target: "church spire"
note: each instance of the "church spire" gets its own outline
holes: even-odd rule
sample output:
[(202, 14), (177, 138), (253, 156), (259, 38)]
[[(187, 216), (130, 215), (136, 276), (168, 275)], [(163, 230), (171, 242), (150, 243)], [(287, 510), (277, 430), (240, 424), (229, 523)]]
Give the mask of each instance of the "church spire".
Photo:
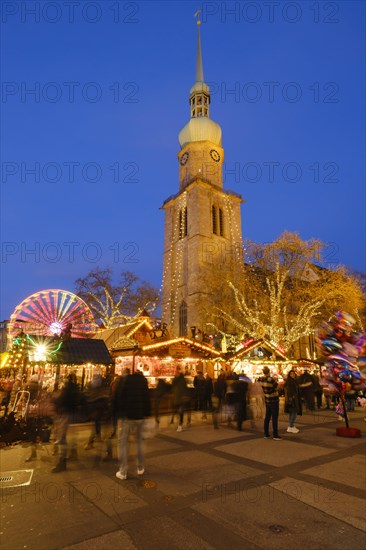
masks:
[(190, 91), (190, 96), (191, 118), (202, 117), (209, 117), (210, 94), (208, 85), (204, 81), (202, 57), (201, 38), (200, 31), (201, 25), (201, 21), (199, 16), (202, 10), (198, 10), (194, 15), (197, 19), (198, 36), (197, 39), (196, 66), (196, 81)]
[(201, 22), (199, 18), (199, 14), (202, 10), (198, 10), (195, 15), (198, 16), (197, 22), (198, 32), (197, 46), (196, 63), (196, 82), (204, 82), (203, 69), (202, 58), (201, 41), (200, 32), (200, 28)]
[(179, 134), (179, 142), (182, 149), (187, 144), (192, 142), (209, 141), (219, 146), (222, 144), (222, 134), (220, 126), (210, 118), (210, 90), (208, 85), (204, 81), (202, 57), (201, 38), (201, 22), (199, 15), (202, 10), (198, 10), (194, 15), (197, 19), (198, 34), (197, 41), (196, 64), (196, 80), (190, 90), (190, 95), (189, 99), (190, 107), (190, 120), (184, 127)]

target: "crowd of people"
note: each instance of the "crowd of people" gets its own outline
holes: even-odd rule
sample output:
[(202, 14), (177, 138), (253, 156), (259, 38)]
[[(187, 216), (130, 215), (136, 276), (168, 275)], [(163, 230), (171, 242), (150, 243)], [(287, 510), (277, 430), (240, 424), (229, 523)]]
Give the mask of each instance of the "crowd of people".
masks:
[[(280, 380), (265, 366), (261, 375), (251, 379), (244, 372), (220, 371), (214, 380), (207, 372), (197, 371), (192, 380), (190, 374), (177, 365), (175, 375), (168, 383), (163, 377), (157, 379), (156, 388), (149, 390), (147, 378), (138, 370), (132, 374), (128, 368), (112, 381), (97, 371), (82, 392), (74, 373), (70, 373), (52, 393), (41, 387), (37, 374), (33, 374), (27, 383), (22, 384), (21, 377), (0, 382), (3, 393), (1, 404), (4, 416), (9, 415), (9, 408), (16, 414), (17, 394), (26, 393), (29, 409), (34, 406), (37, 414), (47, 415), (53, 421), (53, 453), (58, 456), (58, 461), (52, 472), (57, 473), (66, 470), (68, 460), (78, 459), (75, 432), (69, 429), (70, 425), (88, 419), (91, 423), (90, 434), (84, 445), (85, 450), (93, 449), (96, 444), (103, 446), (104, 460), (111, 460), (113, 455), (113, 441), (117, 436), (117, 428), (120, 420), (120, 427), (117, 448), (120, 465), (116, 475), (120, 479), (126, 479), (128, 474), (128, 446), (129, 434), (135, 433), (137, 453), (137, 475), (143, 475), (145, 469), (143, 448), (144, 420), (151, 416), (155, 423), (155, 429), (159, 428), (162, 414), (169, 414), (171, 425), (178, 419), (177, 432), (181, 432), (191, 424), (192, 414), (196, 410), (215, 430), (223, 423), (241, 430), (246, 419), (253, 428), (257, 420), (263, 420), (264, 439), (282, 440), (278, 427), (278, 420), (280, 412), (280, 398), (283, 397), (283, 412), (288, 415), (287, 433), (297, 434), (296, 420), (304, 408), (310, 411), (322, 408), (336, 408), (338, 398), (329, 392), (321, 385), (319, 375), (305, 368), (299, 376), (293, 368)], [(27, 461), (36, 459), (37, 432), (32, 438), (31, 454)], [(346, 395), (348, 409), (353, 411), (357, 395)]]

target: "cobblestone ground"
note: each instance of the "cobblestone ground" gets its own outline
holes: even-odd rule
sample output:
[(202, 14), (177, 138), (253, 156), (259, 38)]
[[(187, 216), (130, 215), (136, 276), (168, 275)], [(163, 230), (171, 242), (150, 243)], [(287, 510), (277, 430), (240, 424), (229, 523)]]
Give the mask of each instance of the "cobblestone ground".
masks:
[[(342, 424), (331, 410), (304, 414), (297, 423), (299, 434), (286, 433), (287, 424), (285, 415), (279, 418), (282, 441), (264, 440), (262, 430), (262, 420), (246, 421), (242, 433), (228, 426), (222, 417), (219, 429), (213, 429), (211, 419), (203, 420), (200, 413), (194, 413), (190, 427), (178, 433), (168, 417), (162, 417), (157, 435), (146, 440), (145, 475), (137, 477), (134, 444), (131, 440), (129, 477), (124, 482), (114, 477), (118, 467), (116, 439), (107, 439), (111, 428), (105, 427), (104, 441), (96, 443), (92, 449), (83, 449), (90, 431), (90, 425), (78, 425), (71, 427), (78, 444), (78, 460), (69, 461), (65, 472), (52, 475), (51, 470), (57, 461), (52, 443), (37, 445), (37, 458), (29, 463), (30, 447), (19, 444), (0, 450), (1, 484), (1, 548), (5, 550), (32, 549), (36, 550), (153, 549), (273, 549), (352, 550), (366, 547), (365, 464), (365, 431), (364, 411), (359, 408), (350, 415), (350, 426), (360, 428), (363, 436), (357, 439), (337, 437), (334, 430)], [(112, 460), (105, 460), (105, 452), (108, 444), (112, 446)]]

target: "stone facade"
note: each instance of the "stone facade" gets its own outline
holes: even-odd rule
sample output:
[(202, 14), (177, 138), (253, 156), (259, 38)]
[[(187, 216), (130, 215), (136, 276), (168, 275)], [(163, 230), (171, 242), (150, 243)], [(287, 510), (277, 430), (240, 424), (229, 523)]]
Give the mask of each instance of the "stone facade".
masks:
[[(209, 330), (205, 323), (213, 321), (212, 314), (214, 306), (220, 306), (219, 294), (227, 284), (227, 279), (234, 282), (239, 277), (242, 267), (241, 240), (241, 215), (240, 210), (241, 196), (222, 190), (222, 161), (224, 157), (223, 149), (212, 143), (206, 141), (187, 144), (179, 153), (178, 160), (187, 159), (183, 166), (179, 162), (180, 193), (164, 202), (165, 218), (162, 313), (162, 320), (168, 324), (170, 333), (175, 336), (184, 335), (191, 336), (191, 327), (195, 326), (205, 333)], [(220, 158), (217, 162), (213, 161), (210, 154), (212, 150), (216, 152)]]
[(187, 144), (178, 154), (180, 191), (182, 190), (193, 181), (198, 178), (208, 182), (212, 185), (222, 188), (222, 165), (224, 161), (224, 149), (208, 141), (203, 142)]
[(240, 206), (242, 199), (239, 194), (223, 191), (222, 172), (224, 157), (221, 127), (210, 118), (210, 87), (204, 82), (200, 35), (200, 21), (197, 20), (198, 32), (196, 66), (196, 81), (190, 91), (190, 119), (180, 132), (178, 137), (181, 148), (178, 154), (179, 178), (179, 192), (165, 201), (163, 207), (165, 214), (162, 303), (162, 322), (167, 324), (169, 332), (172, 336), (193, 336), (198, 329), (203, 333), (212, 332), (213, 328), (209, 323), (217, 321), (214, 315), (219, 307), (230, 310), (227, 300), (234, 301), (233, 292), (229, 293), (228, 280), (236, 284), (243, 271), (243, 262)]

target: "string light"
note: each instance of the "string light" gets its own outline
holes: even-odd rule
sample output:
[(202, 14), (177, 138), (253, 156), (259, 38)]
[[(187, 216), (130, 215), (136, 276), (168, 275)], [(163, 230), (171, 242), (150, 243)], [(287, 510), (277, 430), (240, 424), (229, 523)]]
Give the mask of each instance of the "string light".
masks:
[(221, 355), (221, 353), (206, 345), (196, 341), (190, 339), (185, 337), (179, 337), (157, 343), (146, 345), (141, 347), (141, 351), (147, 351), (155, 349), (164, 347), (168, 347), (174, 344), (178, 343), (182, 343), (186, 344), (190, 347), (199, 349), (207, 352), (217, 357)]
[(185, 250), (184, 241), (186, 222), (188, 213), (187, 208), (187, 193), (185, 190), (179, 197), (175, 205), (171, 206), (172, 231), (171, 238), (171, 244), (168, 255), (165, 259), (164, 269), (161, 288), (163, 295), (163, 302), (162, 319), (167, 320), (167, 324), (171, 326), (174, 331), (174, 324), (179, 296), (179, 287), (182, 279), (183, 271), (183, 267), (182, 263), (184, 248)]

